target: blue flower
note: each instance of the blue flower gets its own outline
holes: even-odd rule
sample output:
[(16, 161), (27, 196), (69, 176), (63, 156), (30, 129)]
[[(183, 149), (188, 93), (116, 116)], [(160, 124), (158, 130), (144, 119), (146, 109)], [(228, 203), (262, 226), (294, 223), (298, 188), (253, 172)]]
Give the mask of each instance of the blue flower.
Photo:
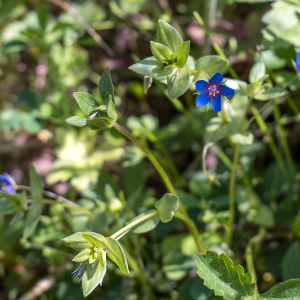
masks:
[(230, 97), (234, 95), (235, 91), (232, 89), (226, 86), (221, 84), (223, 80), (223, 75), (219, 73), (217, 73), (209, 80), (209, 82), (203, 81), (205, 80), (200, 80), (195, 83), (196, 89), (197, 91), (202, 93), (196, 98), (196, 106), (198, 107), (203, 106), (207, 104), (211, 101), (213, 110), (218, 112), (221, 111), (221, 96), (226, 97)]
[(85, 264), (81, 264), (72, 274), (74, 274), (74, 276), (81, 277), (82, 277), (82, 276), (86, 270), (87, 268), (87, 263), (83, 263)]
[(15, 188), (14, 187), (15, 183), (13, 179), (10, 177), (8, 173), (2, 173), (4, 174), (0, 175), (0, 191), (4, 192), (8, 194), (13, 194), (15, 192)]
[(296, 60), (295, 67), (298, 74), (300, 74), (300, 53), (296, 53)]

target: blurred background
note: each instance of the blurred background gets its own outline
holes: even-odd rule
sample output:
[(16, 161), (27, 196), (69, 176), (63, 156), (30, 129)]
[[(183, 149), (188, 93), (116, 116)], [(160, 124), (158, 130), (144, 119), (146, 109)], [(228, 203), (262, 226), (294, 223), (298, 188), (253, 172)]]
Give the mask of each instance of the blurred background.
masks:
[[(221, 47), (240, 78), (247, 81), (256, 51), (260, 51), (273, 81), (283, 87), (295, 74), (291, 60), (295, 58), (295, 47), (300, 47), (298, 29), (290, 30), (288, 35), (284, 30), (299, 25), (300, 1), (278, 1), (272, 6), (270, 1), (197, 0), (97, 0), (74, 1), (54, 0), (1, 0), (0, 6), (0, 174), (7, 171), (19, 185), (29, 185), (29, 169), (33, 161), (44, 180), (45, 189), (67, 198), (92, 211), (94, 215), (92, 225), (87, 216), (67, 210), (58, 204), (46, 206), (35, 234), (28, 242), (21, 239), (24, 220), (11, 220), (11, 216), (0, 215), (0, 299), (78, 300), (83, 298), (80, 284), (70, 274), (77, 267), (71, 260), (74, 254), (62, 244), (61, 239), (73, 232), (91, 230), (108, 236), (138, 214), (152, 208), (155, 201), (166, 192), (161, 180), (140, 149), (130, 143), (115, 130), (92, 131), (88, 128), (77, 129), (65, 123), (65, 119), (74, 115), (83, 116), (72, 96), (72, 92), (88, 92), (100, 101), (97, 89), (100, 76), (106, 68), (110, 68), (115, 89), (115, 100), (120, 124), (125, 125), (151, 149), (165, 168), (178, 190), (182, 201), (197, 224), (206, 247), (228, 255), (236, 262), (245, 266), (244, 250), (248, 240), (260, 230), (269, 230), (273, 238), (257, 245), (256, 262), (260, 290), (265, 291), (279, 281), (300, 276), (300, 254), (297, 236), (300, 220), (294, 222), (299, 206), (299, 174), (291, 186), (285, 179), (269, 149), (266, 138), (256, 124), (252, 128), (256, 141), (250, 146), (242, 147), (237, 187), (237, 230), (231, 248), (224, 241), (224, 231), (228, 222), (228, 186), (230, 171), (217, 155), (218, 149), (210, 148), (207, 157), (207, 167), (219, 174), (220, 187), (210, 184), (202, 171), (201, 155), (208, 132), (207, 127), (209, 120), (217, 115), (214, 111), (195, 107), (194, 86), (179, 98), (186, 110), (174, 105), (165, 95), (166, 86), (155, 82), (145, 95), (142, 77), (128, 69), (130, 65), (151, 55), (150, 40), (156, 40), (156, 25), (159, 18), (168, 22), (180, 32), (184, 40), (191, 40), (191, 54), (195, 59), (215, 53), (211, 42), (193, 16), (193, 11), (198, 11), (211, 31), (213, 40)], [(124, 277), (110, 263), (103, 284), (90, 295), (89, 299), (169, 299), (202, 300), (216, 298), (196, 275), (194, 259), (197, 250), (182, 221), (175, 220), (167, 224), (161, 224), (152, 232), (139, 236), (130, 235), (122, 239), (128, 254), (142, 273)], [(285, 133), (295, 168), (299, 166), (299, 93), (300, 81), (296, 79), (290, 87), (295, 107), (280, 102), (281, 124), (285, 126)], [(278, 126), (271, 106), (262, 114), (276, 143), (278, 139)], [(242, 180), (244, 171), (248, 172), (255, 194), (256, 204), (252, 202), (247, 185)], [(219, 147), (231, 160), (233, 151), (228, 141), (221, 141)], [(293, 267), (286, 268), (284, 262), (293, 260)]]

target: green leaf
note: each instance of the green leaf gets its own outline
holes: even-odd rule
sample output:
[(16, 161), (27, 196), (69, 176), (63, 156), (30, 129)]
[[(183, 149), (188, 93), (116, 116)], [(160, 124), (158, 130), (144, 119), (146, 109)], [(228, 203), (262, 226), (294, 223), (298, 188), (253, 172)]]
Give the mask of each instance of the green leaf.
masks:
[(20, 40), (14, 40), (9, 42), (5, 44), (4, 43), (2, 50), (1, 49), (2, 54), (5, 54), (19, 52), (23, 50), (29, 46), (28, 44)]
[(256, 214), (253, 219), (252, 221), (253, 223), (254, 224), (262, 226), (274, 226), (275, 222), (273, 213), (269, 206), (262, 204), (261, 203), (258, 207)]
[(99, 284), (102, 285), (103, 279), (106, 273), (106, 256), (105, 251), (101, 250), (99, 253), (98, 258), (93, 264), (88, 264), (87, 270), (84, 273), (82, 277), (82, 283), (83, 293), (85, 297), (89, 295)]
[(45, 29), (48, 21), (49, 9), (49, 5), (47, 4), (42, 4), (38, 6), (37, 10), (37, 14), (40, 26), (44, 29)]
[(144, 90), (144, 94), (147, 94), (147, 92), (151, 86), (153, 82), (153, 78), (149, 76), (144, 76), (144, 85), (143, 83)]
[(65, 120), (65, 122), (71, 125), (78, 127), (82, 127), (86, 126), (86, 124), (87, 118), (84, 118), (76, 116), (73, 116)]
[(72, 259), (72, 261), (81, 263), (82, 262), (87, 261), (93, 252), (90, 248), (88, 248), (82, 251), (76, 256)]
[(198, 59), (195, 66), (195, 70), (202, 71), (208, 74), (209, 77), (212, 77), (215, 73), (219, 72), (222, 73), (226, 68), (229, 64), (228, 60), (221, 57), (222, 56), (214, 55), (207, 55), (209, 56), (204, 56)]
[(31, 190), (31, 194), (35, 203), (39, 203), (43, 201), (43, 182), (41, 177), (36, 168), (34, 163), (33, 163), (30, 170), (30, 180)]
[(18, 212), (22, 210), (22, 206), (16, 201), (13, 201), (9, 199), (1, 198), (0, 199), (0, 214), (6, 215), (7, 214), (13, 214)]
[(172, 73), (174, 71), (171, 67), (165, 70), (163, 63), (162, 63), (153, 56), (151, 56), (129, 67), (131, 70), (137, 73), (145, 76), (156, 77), (166, 76)]
[(91, 232), (84, 232), (83, 234), (82, 232), (82, 237), (92, 246), (97, 247), (101, 249), (105, 249), (107, 247), (106, 240), (104, 236), (97, 233)]
[[(142, 222), (141, 222), (132, 229), (131, 232), (138, 234), (144, 233), (150, 231), (156, 227), (160, 220), (160, 216), (156, 215), (152, 217)], [(126, 225), (131, 223), (151, 213), (155, 211), (155, 209), (153, 209), (141, 214), (136, 217), (129, 222), (126, 223)]]
[(266, 74), (266, 69), (264, 61), (262, 57), (260, 57), (256, 63), (253, 66), (250, 71), (249, 76), (249, 82), (252, 83), (258, 83), (262, 77), (263, 78)]
[(175, 53), (176, 49), (183, 41), (179, 33), (169, 24), (162, 20), (158, 20), (157, 35), (157, 39), (158, 43), (162, 44), (168, 47), (172, 52), (173, 53)]
[(168, 193), (166, 193), (160, 200), (156, 201), (155, 206), (159, 212), (160, 218), (162, 222), (170, 222), (174, 215), (174, 212), (178, 209), (179, 203), (179, 197), (175, 195)]
[(95, 127), (100, 129), (101, 128), (111, 128), (112, 124), (112, 123), (108, 118), (102, 117), (97, 118), (88, 120), (87, 119), (87, 124), (90, 125), (94, 126)]
[(129, 271), (127, 262), (125, 254), (121, 246), (118, 241), (110, 237), (107, 237), (106, 239), (108, 247), (107, 249), (107, 253), (108, 257), (116, 263), (120, 269), (122, 273), (127, 274), (129, 274)]
[(285, 89), (279, 88), (274, 88), (272, 87), (266, 90), (262, 90), (257, 93), (254, 95), (254, 99), (262, 101), (264, 101), (275, 98), (281, 97), (287, 94), (287, 92)]
[(244, 270), (242, 266), (238, 265), (233, 265), (233, 263), (227, 256), (223, 254), (219, 255), (212, 251), (208, 251), (205, 256), (204, 254), (198, 254), (196, 261), (196, 265), (198, 269), (198, 275), (204, 280), (204, 284), (210, 289), (214, 290), (216, 296), (222, 296), (227, 300), (241, 300), (251, 296), (254, 294), (255, 285), (251, 283), (252, 279), (250, 273), (244, 274)]
[(187, 42), (184, 42), (177, 47), (175, 52), (174, 57), (177, 58), (177, 61), (175, 65), (178, 68), (183, 68), (185, 65), (187, 61), (189, 55), (190, 49), (190, 41), (185, 41)]
[(187, 64), (181, 69), (176, 69), (174, 73), (168, 76), (167, 81), (168, 90), (168, 94), (172, 100), (173, 99), (177, 98), (180, 96), (189, 88), (190, 82), (190, 74), (188, 64)]
[(172, 56), (172, 53), (169, 48), (162, 44), (151, 41), (150, 42), (151, 51), (153, 55), (157, 60), (162, 61), (170, 60)]
[(42, 214), (43, 203), (34, 203), (29, 209), (26, 216), (25, 224), (23, 233), (23, 237), (26, 239), (33, 233), (35, 229), (38, 224), (40, 218), (41, 212)]
[(300, 297), (300, 280), (298, 279), (292, 279), (281, 283), (277, 284), (265, 293), (263, 293), (260, 297), (261, 299), (272, 300), (298, 300)]
[(284, 255), (283, 259), (281, 263), (283, 280), (286, 280), (300, 277), (300, 243), (296, 240), (287, 250)]
[(25, 191), (24, 191), (20, 194), (19, 199), (19, 201), (23, 208), (23, 209), (27, 210), (28, 206), (27, 201), (27, 196)]
[(88, 116), (95, 112), (94, 111), (94, 110), (97, 105), (97, 101), (95, 100), (93, 96), (87, 93), (81, 92), (75, 92), (72, 94), (80, 108), (86, 116)]
[(243, 133), (236, 133), (231, 135), (231, 140), (234, 144), (239, 145), (252, 145), (254, 140), (254, 137), (252, 133), (250, 132), (245, 132)]
[(99, 93), (102, 100), (103, 101), (104, 101), (107, 106), (110, 100), (110, 96), (112, 96), (112, 100), (114, 104), (114, 91), (111, 77), (110, 72), (111, 71), (107, 68), (103, 73), (100, 79), (98, 89), (99, 87)]
[(117, 118), (117, 115), (114, 103), (112, 99), (112, 97), (110, 94), (110, 99), (107, 106), (107, 112), (108, 116), (114, 120), (118, 119)]
[(92, 246), (84, 239), (82, 235), (85, 232), (77, 232), (61, 240), (67, 245), (65, 246), (67, 246), (80, 252)]

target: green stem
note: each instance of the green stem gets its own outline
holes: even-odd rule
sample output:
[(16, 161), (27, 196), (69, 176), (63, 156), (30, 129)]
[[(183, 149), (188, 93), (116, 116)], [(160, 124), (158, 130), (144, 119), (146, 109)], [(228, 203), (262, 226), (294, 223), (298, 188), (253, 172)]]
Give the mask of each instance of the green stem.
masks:
[[(139, 147), (140, 147), (147, 156), (148, 158), (152, 163), (160, 175), (168, 191), (172, 194), (177, 196), (176, 192), (168, 176), (165, 171), (161, 165), (155, 157), (143, 143), (128, 131), (117, 123), (116, 121), (113, 125), (115, 129), (116, 129), (134, 143)], [(202, 251), (202, 247), (199, 247), (200, 243), (201, 245), (199, 238), (197, 230), (195, 231), (196, 226), (193, 222), (193, 229), (190, 224), (187, 224), (189, 230), (193, 236), (199, 249), (199, 251)], [(187, 213), (180, 200), (179, 201), (179, 209), (183, 214), (187, 216)]]
[(258, 124), (260, 128), (266, 137), (272, 152), (274, 156), (277, 161), (278, 165), (286, 179), (288, 182), (289, 178), (288, 173), (286, 167), (278, 150), (273, 139), (270, 135), (268, 131), (268, 128), (265, 122), (261, 116), (258, 112), (257, 108), (253, 105), (252, 104), (251, 108)]
[(286, 89), (294, 80), (298, 78), (300, 74), (297, 73), (283, 88)]
[[(193, 231), (193, 236), (195, 233), (198, 237), (198, 231), (196, 226), (192, 219), (191, 219), (187, 216), (184, 214), (180, 212), (176, 211), (174, 214), (174, 218), (175, 217), (182, 220), (188, 224)], [(199, 236), (197, 240), (196, 239), (197, 245), (197, 247), (201, 253), (206, 253), (207, 250), (205, 248), (202, 244), (199, 238)]]
[(234, 222), (235, 216), (235, 202), (234, 195), (235, 191), (236, 175), (236, 165), (238, 164), (239, 158), (240, 146), (236, 144), (234, 151), (233, 165), (232, 166), (230, 181), (229, 186), (229, 208), (230, 212), (229, 221), (229, 229), (227, 240), (228, 245), (230, 246), (232, 238), (232, 226)]
[[(195, 11), (193, 12), (194, 16), (200, 25), (201, 26), (204, 28), (206, 34), (209, 38), (211, 41), (214, 48), (218, 55), (227, 60), (227, 58), (222, 50), (218, 44), (212, 39), (211, 34), (208, 27), (205, 24), (202, 18), (198, 12)], [(233, 66), (229, 65), (229, 72), (231, 76), (235, 79), (239, 79), (238, 75), (232, 67)]]
[(140, 223), (144, 221), (157, 215), (158, 215), (158, 211), (156, 210), (152, 212), (132, 222), (121, 229), (112, 235), (111, 238), (116, 239), (120, 236), (122, 236), (127, 233), (134, 227)]

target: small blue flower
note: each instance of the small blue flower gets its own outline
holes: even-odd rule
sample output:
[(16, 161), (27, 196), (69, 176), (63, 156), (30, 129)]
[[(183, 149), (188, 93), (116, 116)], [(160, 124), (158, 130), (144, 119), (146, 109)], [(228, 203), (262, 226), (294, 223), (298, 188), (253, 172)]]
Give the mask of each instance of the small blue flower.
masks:
[(226, 97), (230, 97), (234, 95), (235, 91), (232, 89), (226, 86), (221, 84), (223, 80), (223, 75), (219, 73), (216, 73), (209, 81), (209, 83), (203, 80), (200, 80), (195, 83), (196, 89), (197, 91), (202, 93), (196, 98), (196, 106), (199, 107), (203, 106), (207, 104), (211, 101), (213, 110), (218, 112), (221, 111), (221, 96)]
[(296, 60), (295, 67), (298, 74), (300, 74), (300, 53), (296, 53)]
[(78, 277), (82, 277), (82, 276), (86, 270), (87, 268), (87, 263), (83, 263), (85, 264), (81, 264), (72, 274), (74, 274), (74, 276)]
[(13, 179), (10, 177), (8, 173), (2, 173), (4, 174), (0, 175), (0, 191), (4, 192), (8, 194), (13, 194), (15, 192), (15, 188), (14, 187), (15, 183)]

